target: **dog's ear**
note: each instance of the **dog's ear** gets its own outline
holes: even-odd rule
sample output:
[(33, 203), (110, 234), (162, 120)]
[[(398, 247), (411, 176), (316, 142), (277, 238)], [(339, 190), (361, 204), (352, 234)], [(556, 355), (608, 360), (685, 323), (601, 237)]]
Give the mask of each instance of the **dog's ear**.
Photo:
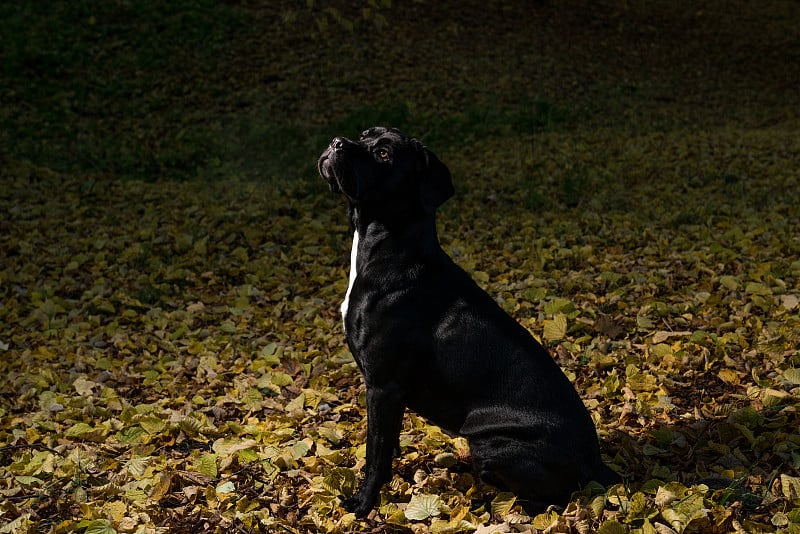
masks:
[(422, 164), (423, 168), (421, 171), (421, 197), (423, 205), (426, 211), (433, 211), (453, 195), (455, 191), (449, 169), (438, 158), (438, 157), (425, 147), (420, 145)]

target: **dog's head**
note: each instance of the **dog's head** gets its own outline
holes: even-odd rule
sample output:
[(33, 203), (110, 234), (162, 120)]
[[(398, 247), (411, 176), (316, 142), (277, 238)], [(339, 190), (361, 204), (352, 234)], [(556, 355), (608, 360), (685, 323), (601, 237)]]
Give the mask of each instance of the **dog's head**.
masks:
[(327, 182), (333, 192), (342, 193), (352, 202), (390, 210), (400, 209), (404, 211), (420, 209), (430, 213), (454, 194), (454, 190), (449, 170), (440, 160), (419, 141), (406, 135), (394, 128), (374, 127), (362, 132), (357, 142), (340, 136), (334, 138), (318, 160), (318, 172)]

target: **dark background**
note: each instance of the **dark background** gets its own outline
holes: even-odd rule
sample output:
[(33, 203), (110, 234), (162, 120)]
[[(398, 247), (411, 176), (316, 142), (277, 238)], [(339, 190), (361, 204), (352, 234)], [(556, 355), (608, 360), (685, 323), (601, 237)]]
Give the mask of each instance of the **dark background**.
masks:
[(151, 180), (236, 175), (251, 178), (289, 180), (312, 176), (314, 157), (332, 134), (354, 134), (374, 122), (402, 126), (440, 151), (490, 137), (531, 134), (541, 130), (613, 128), (622, 133), (636, 134), (698, 125), (760, 127), (797, 119), (800, 90), (800, 5), (791, 1), (629, 2), (617, 1), (301, 2), (215, 2), (210, 0), (73, 2), (23, 0), (0, 6), (0, 154), (56, 169)]

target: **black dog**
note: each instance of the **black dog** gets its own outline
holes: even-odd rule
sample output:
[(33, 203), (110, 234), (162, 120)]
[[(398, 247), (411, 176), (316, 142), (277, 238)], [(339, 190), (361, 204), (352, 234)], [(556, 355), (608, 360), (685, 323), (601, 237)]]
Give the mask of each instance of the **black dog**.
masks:
[(609, 485), (619, 477), (602, 462), (593, 422), (574, 388), (544, 348), (442, 251), (436, 234), (435, 209), (455, 193), (448, 168), (422, 144), (394, 129), (375, 127), (363, 132), (358, 142), (337, 136), (319, 159), (318, 170), (333, 191), (346, 195), (354, 233), (349, 286), (341, 308), (347, 341), (366, 382), (368, 423), (365, 478), (356, 494), (343, 502), (346, 509), (363, 517), (375, 504), (381, 485), (390, 479), (393, 453), (399, 453), (398, 441), (404, 410), (407, 406), (442, 428), (468, 439), (476, 471), (483, 481), (518, 494), (528, 513), (538, 513), (551, 504), (565, 505), (573, 492), (592, 480)]

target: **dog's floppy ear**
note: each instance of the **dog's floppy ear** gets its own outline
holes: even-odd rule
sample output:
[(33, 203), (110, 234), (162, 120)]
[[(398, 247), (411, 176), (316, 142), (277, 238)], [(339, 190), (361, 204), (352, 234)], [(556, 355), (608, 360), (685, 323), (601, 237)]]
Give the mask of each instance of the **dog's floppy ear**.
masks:
[(421, 197), (424, 208), (428, 211), (433, 211), (453, 195), (455, 191), (449, 169), (429, 150), (420, 144), (419, 146), (421, 153), (422, 164), (423, 168), (421, 172)]

